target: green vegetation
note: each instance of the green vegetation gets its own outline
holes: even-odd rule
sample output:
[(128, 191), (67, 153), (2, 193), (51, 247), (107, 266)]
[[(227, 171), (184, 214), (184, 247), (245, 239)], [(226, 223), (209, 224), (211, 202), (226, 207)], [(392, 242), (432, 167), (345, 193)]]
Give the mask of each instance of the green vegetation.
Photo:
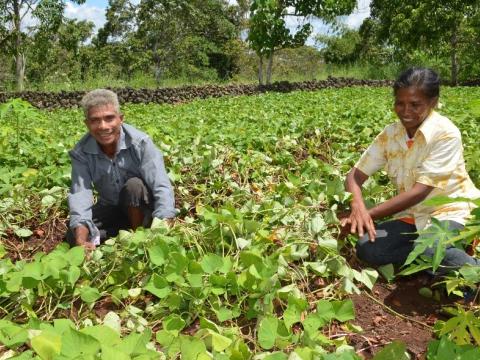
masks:
[[(408, 55), (421, 48), (424, 55), (438, 58), (443, 57), (443, 64), (450, 64), (450, 79), (453, 84), (457, 84), (459, 68), (459, 54), (466, 49), (469, 53), (478, 49), (470, 43), (477, 41), (479, 36), (480, 2), (463, 0), (453, 2), (448, 0), (440, 1), (424, 0), (420, 2), (416, 1), (397, 1), (373, 0), (371, 6), (372, 14), (371, 18), (377, 28), (376, 33), (380, 41), (386, 41), (396, 49), (397, 55)], [(462, 58), (466, 61), (472, 54), (463, 53)], [(444, 61), (450, 57), (450, 61)]]
[[(283, 49), (298, 47), (304, 45), (308, 37), (312, 31), (312, 27), (307, 20), (292, 33), (286, 24), (286, 20), (287, 16), (300, 16), (309, 19), (313, 16), (324, 20), (331, 23), (335, 21), (336, 16), (351, 14), (356, 2), (353, 0), (346, 0), (331, 2), (326, 1), (296, 0), (279, 1), (273, 0), (253, 0), (250, 9), (250, 13), (248, 39), (250, 46), (255, 52), (259, 59), (259, 65), (258, 78), (260, 84), (271, 84), (273, 60), (276, 51)], [(268, 60), (266, 75), (266, 81), (263, 80), (263, 65), (264, 59)]]
[[(0, 266), (0, 343), (18, 359), (30, 359), (36, 354), (42, 359), (151, 359), (180, 357), (184, 359), (287, 359), (289, 353), (293, 359), (359, 359), (347, 342), (348, 335), (362, 330), (350, 324), (355, 315), (349, 294), (372, 288), (379, 274), (373, 269), (352, 270), (343, 254), (355, 239), (339, 240), (336, 213), (347, 206), (349, 196), (343, 191), (343, 177), (377, 132), (394, 119), (390, 89), (349, 88), (341, 89), (204, 100), (182, 105), (128, 105), (123, 108), (127, 121), (149, 133), (163, 153), (176, 194), (180, 217), (172, 228), (158, 220), (151, 229), (122, 233), (86, 257), (81, 248), (69, 249), (64, 243), (48, 254), (38, 253), (31, 259), (12, 261), (5, 254), (12, 249), (11, 241), (2, 242)], [(38, 111), (18, 99), (0, 107), (0, 238), (28, 238), (41, 222), (65, 217), (70, 166), (67, 152), (85, 131), (80, 110)], [(441, 111), (457, 123), (464, 137), (466, 160), (473, 180), (480, 185), (477, 115), (474, 105), (480, 89), (444, 88)], [(452, 320), (436, 325), (441, 340), (430, 345), (428, 359), (443, 359), (443, 353), (466, 354), (464, 359), (476, 358), (479, 350), (467, 344), (472, 340), (479, 343), (478, 308), (468, 309), (458, 308), (452, 311)], [(478, 281), (480, 274), (463, 269), (448, 285), (448, 292), (459, 292), (464, 286)], [(373, 202), (392, 195), (384, 192), (385, 174), (381, 173), (367, 187), (368, 198)], [(405, 345), (395, 342), (376, 355), (376, 360), (405, 358)], [(332, 323), (344, 323), (342, 336), (330, 332)]]
[[(226, 82), (270, 82), (282, 80), (309, 80), (323, 78), (329, 75), (343, 75), (363, 78), (392, 79), (402, 70), (413, 65), (431, 67), (452, 82), (478, 79), (480, 69), (478, 63), (480, 31), (480, 1), (370, 1), (370, 14), (358, 29), (348, 28), (342, 23), (345, 16), (356, 12), (355, 1), (269, 0), (193, 0), (110, 0), (105, 11), (106, 23), (96, 32), (93, 22), (68, 19), (64, 16), (65, 0), (29, 0), (27, 7), (24, 0), (0, 0), (0, 91), (29, 89), (62, 90), (114, 86), (149, 87)], [(305, 47), (306, 40), (311, 35), (313, 22), (320, 19), (328, 25), (328, 32), (317, 34), (315, 47)], [(32, 25), (25, 26), (28, 17), (36, 19)], [(81, 5), (84, 0), (72, 1)]]
[(326, 62), (336, 65), (346, 63), (367, 66), (373, 64), (380, 76), (394, 77), (403, 69), (413, 66), (430, 66), (440, 73), (443, 79), (448, 79), (453, 85), (461, 81), (479, 78), (478, 57), (478, 43), (480, 36), (480, 1), (405, 1), (373, 0), (370, 4), (370, 15), (357, 30), (342, 28), (335, 34), (328, 36), (321, 35), (316, 40), (325, 47), (322, 51)]

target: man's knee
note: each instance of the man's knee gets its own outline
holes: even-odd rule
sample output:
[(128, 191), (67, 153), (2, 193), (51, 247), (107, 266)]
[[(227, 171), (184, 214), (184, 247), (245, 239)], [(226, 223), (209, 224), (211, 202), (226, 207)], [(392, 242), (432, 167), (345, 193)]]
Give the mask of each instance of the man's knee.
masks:
[(429, 258), (433, 258), (436, 248), (438, 244), (434, 244), (434, 246), (432, 247), (427, 248), (423, 253), (422, 255), (423, 255)]
[(356, 245), (356, 253), (358, 258), (363, 261), (371, 265), (377, 266), (384, 265), (389, 263), (396, 262), (396, 255), (389, 254), (389, 250), (386, 246), (386, 243), (379, 238), (375, 242), (371, 242), (368, 234), (366, 234), (359, 239)]
[(133, 177), (133, 178), (128, 179), (125, 184), (123, 190), (128, 193), (131, 194), (139, 195), (143, 192), (145, 185), (142, 179), (141, 179), (137, 177)]
[(121, 201), (124, 206), (131, 206), (138, 207), (144, 205), (148, 205), (149, 203), (148, 191), (142, 179), (137, 177), (133, 177), (126, 181), (123, 188), (121, 192)]

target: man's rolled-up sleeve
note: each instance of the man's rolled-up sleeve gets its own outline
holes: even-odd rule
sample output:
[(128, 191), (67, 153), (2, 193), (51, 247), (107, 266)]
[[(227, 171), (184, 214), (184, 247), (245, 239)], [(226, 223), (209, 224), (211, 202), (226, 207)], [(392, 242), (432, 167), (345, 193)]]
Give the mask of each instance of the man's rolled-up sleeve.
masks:
[(447, 185), (449, 180), (454, 172), (457, 168), (461, 159), (463, 150), (462, 147), (461, 138), (456, 136), (452, 136), (448, 137), (444, 137), (433, 143), (428, 155), (417, 170), (416, 175), (416, 182), (433, 187), (444, 189)]
[(143, 151), (141, 159), (141, 174), (146, 184), (152, 192), (154, 203), (152, 216), (163, 219), (168, 218), (173, 218), (176, 214), (175, 209), (174, 192), (166, 171), (162, 154), (153, 143), (151, 139), (144, 139), (143, 146)]
[(70, 154), (72, 166), (71, 180), (72, 182), (70, 192), (68, 196), (68, 201), (70, 212), (70, 227), (72, 230), (81, 225), (83, 225), (89, 228), (90, 236), (94, 236), (98, 231), (92, 220), (93, 192), (92, 187), (92, 181), (86, 161), (71, 152)]

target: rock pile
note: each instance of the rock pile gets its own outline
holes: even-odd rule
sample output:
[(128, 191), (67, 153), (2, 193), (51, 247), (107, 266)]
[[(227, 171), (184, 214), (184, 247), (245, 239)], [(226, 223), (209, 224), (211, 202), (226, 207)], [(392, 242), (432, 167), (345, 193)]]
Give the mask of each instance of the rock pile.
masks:
[(474, 79), (462, 82), (461, 85), (462, 86), (472, 86), (470, 87), (476, 86), (480, 86), (480, 78), (476, 78), (478, 79)]
[[(393, 85), (391, 80), (363, 80), (348, 78), (336, 78), (330, 77), (325, 80), (319, 80), (299, 82), (290, 82), (284, 81), (262, 86), (251, 84), (214, 85), (196, 86), (187, 86), (175, 88), (141, 89), (124, 88), (116, 89), (111, 89), (118, 94), (121, 103), (147, 103), (172, 104), (213, 97), (248, 95), (253, 95), (268, 92), (275, 92), (310, 91), (327, 88), (338, 88), (356, 86), (372, 86), (376, 87)], [(42, 109), (66, 108), (77, 107), (85, 91), (40, 92), (26, 91), (24, 92), (14, 92), (10, 93), (0, 92), (0, 103), (6, 102), (10, 98), (21, 98), (29, 102), (36, 107)]]

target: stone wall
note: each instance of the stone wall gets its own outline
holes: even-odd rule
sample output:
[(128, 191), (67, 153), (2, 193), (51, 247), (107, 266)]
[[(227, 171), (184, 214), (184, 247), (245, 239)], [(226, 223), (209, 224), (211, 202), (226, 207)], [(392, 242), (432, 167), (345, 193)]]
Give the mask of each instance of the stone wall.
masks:
[[(123, 88), (113, 89), (118, 95), (121, 103), (147, 103), (172, 104), (213, 97), (248, 95), (253, 95), (268, 92), (289, 92), (299, 90), (306, 91), (310, 91), (327, 88), (338, 88), (356, 86), (391, 86), (393, 81), (385, 80), (363, 80), (347, 78), (334, 78), (330, 77), (326, 80), (297, 82), (277, 82), (267, 86), (261, 86), (252, 84), (230, 85), (187, 86), (175, 88), (141, 89)], [(78, 106), (85, 91), (42, 92), (30, 91), (23, 92), (14, 92), (10, 93), (0, 92), (0, 103), (6, 102), (9, 98), (21, 98), (29, 102), (36, 107), (42, 109), (66, 108)]]

